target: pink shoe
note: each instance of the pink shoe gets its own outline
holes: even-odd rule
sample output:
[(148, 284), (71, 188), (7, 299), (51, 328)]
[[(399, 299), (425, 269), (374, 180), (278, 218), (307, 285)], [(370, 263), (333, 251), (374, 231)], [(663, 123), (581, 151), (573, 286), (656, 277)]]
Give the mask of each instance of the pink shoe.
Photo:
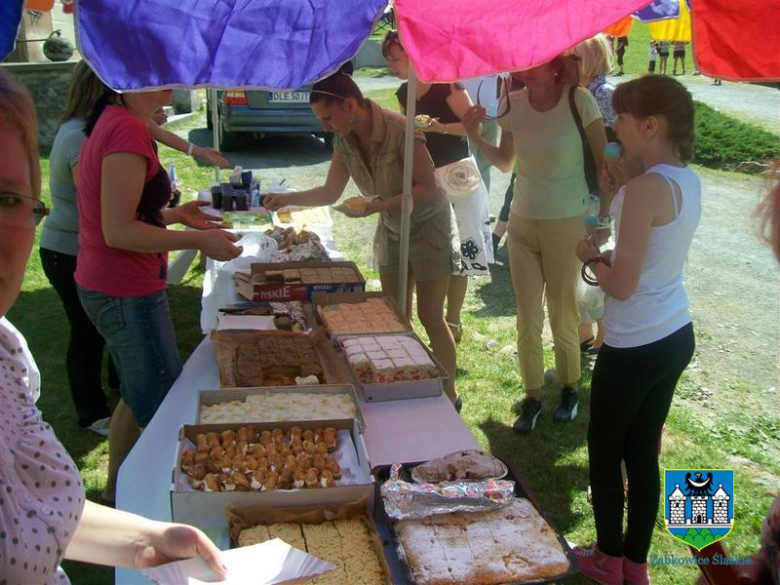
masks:
[(649, 585), (650, 581), (647, 563), (635, 563), (624, 557), (623, 562), (623, 575), (625, 582), (629, 585)]
[(573, 547), (573, 551), (579, 564), (580, 571), (586, 576), (603, 585), (623, 585), (623, 557), (617, 557), (606, 555), (598, 549), (595, 543), (592, 549), (588, 549), (577, 546)]

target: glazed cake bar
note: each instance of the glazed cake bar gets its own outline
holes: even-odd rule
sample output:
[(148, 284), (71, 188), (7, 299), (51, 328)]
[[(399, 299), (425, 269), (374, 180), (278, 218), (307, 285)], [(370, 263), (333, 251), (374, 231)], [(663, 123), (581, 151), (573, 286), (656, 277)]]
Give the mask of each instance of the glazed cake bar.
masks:
[(383, 336), (366, 336), (350, 338), (341, 341), (345, 354), (350, 364), (362, 383), (387, 383), (435, 378), (439, 376), (440, 372), (422, 345), (414, 337), (385, 335)]
[(316, 585), (342, 585), (346, 583), (358, 585), (384, 585), (386, 581), (383, 569), (372, 544), (371, 534), (365, 524), (359, 519), (338, 519), (320, 524), (305, 524), (283, 523), (252, 527), (241, 531), (238, 540), (240, 546), (258, 544), (277, 537), (292, 545), (336, 566), (336, 569), (315, 578), (310, 582)]
[(406, 328), (388, 303), (383, 299), (374, 297), (355, 303), (342, 303), (318, 307), (320, 317), (327, 330), (332, 334), (355, 334), (404, 332)]

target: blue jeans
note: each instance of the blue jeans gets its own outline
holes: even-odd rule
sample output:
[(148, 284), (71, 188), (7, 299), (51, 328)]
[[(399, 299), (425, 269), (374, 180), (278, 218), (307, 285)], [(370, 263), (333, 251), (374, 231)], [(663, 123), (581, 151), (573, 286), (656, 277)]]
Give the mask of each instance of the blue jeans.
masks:
[(182, 366), (169, 309), (167, 296), (165, 290), (142, 297), (115, 297), (78, 287), (78, 292), (83, 308), (104, 339), (117, 367), (120, 379), (120, 394), (133, 413), (139, 426), (146, 427), (180, 373)]

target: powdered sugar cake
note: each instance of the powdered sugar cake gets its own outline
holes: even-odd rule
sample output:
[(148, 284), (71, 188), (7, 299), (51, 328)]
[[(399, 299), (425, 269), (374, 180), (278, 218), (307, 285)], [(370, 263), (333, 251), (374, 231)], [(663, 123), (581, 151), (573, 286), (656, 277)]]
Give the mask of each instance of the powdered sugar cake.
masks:
[(396, 531), (402, 552), (414, 581), (419, 585), (494, 585), (511, 582), (539, 580), (562, 575), (570, 569), (570, 563), (553, 530), (526, 499), (517, 498), (509, 507), (482, 513), (465, 513), (443, 514), (420, 520), (405, 520), (397, 523)]

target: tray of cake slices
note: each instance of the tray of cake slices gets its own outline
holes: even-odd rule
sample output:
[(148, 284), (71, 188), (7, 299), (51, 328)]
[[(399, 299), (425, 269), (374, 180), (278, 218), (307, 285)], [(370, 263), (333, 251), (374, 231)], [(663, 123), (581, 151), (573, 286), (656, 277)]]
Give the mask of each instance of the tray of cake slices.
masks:
[(391, 572), (383, 542), (370, 516), (366, 500), (321, 506), (304, 506), (292, 508), (282, 508), (258, 506), (228, 509), (230, 542), (232, 547), (249, 546), (277, 538), (334, 566), (333, 570), (317, 576), (312, 582), (321, 585), (361, 584), (366, 585), (391, 585)]
[(317, 328), (308, 333), (285, 331), (244, 331), (240, 330), (214, 331), (209, 335), (215, 350), (221, 388), (252, 387), (307, 386), (323, 384), (352, 384), (351, 377), (322, 328)]
[(313, 294), (319, 292), (362, 292), (365, 288), (365, 280), (354, 262), (339, 261), (325, 262), (302, 262), (253, 263), (248, 274), (237, 272), (234, 276), (236, 292), (244, 298), (254, 301), (285, 301), (294, 300), (305, 301), (310, 300)]
[(538, 584), (556, 582), (573, 576), (578, 570), (574, 555), (563, 536), (557, 531), (540, 508), (538, 502), (520, 476), (505, 462), (483, 451), (469, 450), (453, 453), (428, 462), (399, 464), (374, 469), (378, 495), (376, 499), (377, 515), (384, 516), (407, 583), (418, 585), (467, 585)]
[(270, 506), (323, 505), (366, 498), (373, 504), (374, 486), (365, 445), (357, 419), (330, 420), (320, 421), (277, 422), (245, 424), (235, 423), (184, 425), (180, 430), (179, 443), (173, 468), (170, 495), (174, 521), (189, 523), (202, 528), (219, 527), (224, 521), (224, 510), (229, 506), (265, 505)]
[(339, 336), (355, 334), (365, 334), (411, 332), (413, 329), (411, 323), (401, 314), (392, 298), (381, 292), (357, 292), (353, 293), (315, 293), (312, 298), (313, 312), (318, 323), (324, 326), (330, 336)]
[(438, 396), (443, 392), (444, 385), (448, 377), (448, 373), (432, 353), (413, 332), (406, 333), (369, 335), (343, 335), (335, 338), (337, 348), (345, 360), (353, 377), (367, 402), (374, 402)]
[(287, 387), (263, 387), (204, 390), (199, 391), (197, 423), (201, 424), (232, 423), (277, 422), (357, 418), (361, 429), (365, 429), (365, 422), (359, 407), (357, 395), (353, 385), (343, 384)]

